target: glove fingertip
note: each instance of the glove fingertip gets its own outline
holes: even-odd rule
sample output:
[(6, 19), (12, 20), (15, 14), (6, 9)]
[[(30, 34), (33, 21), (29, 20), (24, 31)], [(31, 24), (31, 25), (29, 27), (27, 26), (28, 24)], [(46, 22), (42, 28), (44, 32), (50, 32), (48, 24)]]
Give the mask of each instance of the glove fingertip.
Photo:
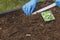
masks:
[(34, 5), (31, 10), (31, 14), (32, 14), (35, 8), (35, 5)]
[(24, 12), (24, 14), (26, 14), (26, 10), (24, 9), (26, 9), (24, 5), (22, 8), (22, 9)]
[(60, 6), (60, 0), (56, 0), (56, 6)]

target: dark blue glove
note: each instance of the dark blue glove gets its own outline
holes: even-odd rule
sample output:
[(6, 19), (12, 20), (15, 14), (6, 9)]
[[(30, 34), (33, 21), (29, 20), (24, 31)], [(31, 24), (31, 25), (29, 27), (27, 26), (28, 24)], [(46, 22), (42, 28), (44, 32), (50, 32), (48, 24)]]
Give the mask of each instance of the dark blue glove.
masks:
[(23, 6), (22, 9), (26, 15), (28, 15), (32, 14), (32, 11), (33, 13), (35, 6), (36, 8), (36, 2), (37, 4), (38, 0), (31, 0)]
[(60, 6), (60, 0), (56, 0), (56, 6)]

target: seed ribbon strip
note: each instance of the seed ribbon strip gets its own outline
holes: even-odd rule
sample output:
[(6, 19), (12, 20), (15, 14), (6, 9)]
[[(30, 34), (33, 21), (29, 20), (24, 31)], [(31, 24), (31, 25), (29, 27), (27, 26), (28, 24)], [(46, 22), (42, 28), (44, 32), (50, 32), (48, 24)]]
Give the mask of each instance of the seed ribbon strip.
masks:
[(33, 15), (44, 11), (56, 6), (56, 3), (54, 3), (52, 4), (47, 6), (34, 12), (32, 13)]

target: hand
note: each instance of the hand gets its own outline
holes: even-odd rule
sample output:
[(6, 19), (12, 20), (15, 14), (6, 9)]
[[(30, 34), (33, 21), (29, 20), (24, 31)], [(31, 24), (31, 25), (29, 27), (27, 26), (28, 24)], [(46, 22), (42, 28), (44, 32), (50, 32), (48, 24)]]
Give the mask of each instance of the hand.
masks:
[(22, 9), (26, 15), (31, 15), (34, 10), (35, 6), (36, 8), (36, 2), (37, 4), (38, 0), (32, 0), (30, 1), (23, 6)]
[(56, 6), (60, 6), (60, 0), (56, 0)]

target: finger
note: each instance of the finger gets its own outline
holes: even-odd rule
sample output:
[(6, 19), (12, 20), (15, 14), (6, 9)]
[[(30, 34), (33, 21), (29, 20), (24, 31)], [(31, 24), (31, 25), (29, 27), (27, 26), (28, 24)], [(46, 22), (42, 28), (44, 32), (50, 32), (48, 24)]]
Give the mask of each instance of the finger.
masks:
[(31, 6), (29, 6), (28, 11), (29, 15), (31, 12)]
[(26, 9), (25, 10), (27, 15), (28, 13), (28, 7), (26, 5)]
[(23, 8), (22, 8), (25, 14), (26, 14), (26, 7), (24, 5)]
[(31, 9), (31, 14), (33, 12), (36, 5), (33, 5)]

